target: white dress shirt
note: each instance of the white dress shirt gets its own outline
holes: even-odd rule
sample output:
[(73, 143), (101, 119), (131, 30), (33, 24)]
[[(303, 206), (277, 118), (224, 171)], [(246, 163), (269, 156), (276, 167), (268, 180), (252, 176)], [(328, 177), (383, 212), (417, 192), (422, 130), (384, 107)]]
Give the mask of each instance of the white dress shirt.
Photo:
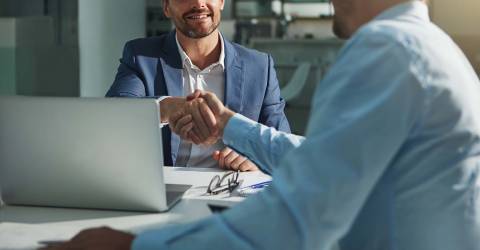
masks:
[[(225, 71), (225, 57), (223, 37), (219, 33), (219, 38), (221, 45), (221, 52), (218, 61), (201, 70), (195, 65), (193, 63), (180, 44), (176, 35), (176, 39), (183, 66), (182, 75), (183, 93), (185, 97), (191, 94), (197, 89), (213, 92), (223, 103), (224, 99), (225, 79), (224, 69)], [(221, 140), (217, 141), (214, 145), (208, 147), (204, 146), (193, 145), (182, 140), (180, 143), (179, 153), (177, 157), (177, 162), (176, 166), (183, 165), (189, 167), (199, 167), (208, 168), (217, 167), (218, 164), (212, 157), (213, 152), (217, 150), (221, 150), (226, 147)]]
[(273, 174), (272, 185), (233, 208), (194, 224), (179, 225), (140, 234), (134, 241), (133, 249), (306, 249), (329, 250), (337, 241), (344, 250), (480, 250), (480, 82), (469, 62), (454, 42), (429, 20), (427, 6), (419, 1), (408, 1), (386, 11), (360, 29), (344, 47), (335, 64), (317, 88), (312, 105), (312, 112), (305, 139), (276, 131), (237, 115), (230, 120), (224, 131), (224, 143), (244, 153), (264, 170)]

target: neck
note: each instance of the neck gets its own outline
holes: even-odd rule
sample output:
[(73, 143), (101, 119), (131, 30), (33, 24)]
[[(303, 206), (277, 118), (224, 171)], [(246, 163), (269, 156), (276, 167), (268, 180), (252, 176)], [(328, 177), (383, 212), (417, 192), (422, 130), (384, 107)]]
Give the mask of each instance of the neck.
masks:
[(221, 53), (221, 46), (219, 34), (218, 30), (216, 30), (209, 35), (205, 37), (197, 39), (194, 39), (186, 36), (177, 30), (177, 37), (179, 42), (183, 49), (190, 59), (192, 63), (201, 69), (203, 69), (214, 63), (218, 61)]

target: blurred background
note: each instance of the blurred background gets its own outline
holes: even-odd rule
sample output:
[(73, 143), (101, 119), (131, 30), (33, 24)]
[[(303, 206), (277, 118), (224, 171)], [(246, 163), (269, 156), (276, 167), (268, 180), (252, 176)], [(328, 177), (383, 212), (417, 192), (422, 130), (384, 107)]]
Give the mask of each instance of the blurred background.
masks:
[[(0, 0), (0, 95), (64, 96), (103, 97), (113, 80), (125, 42), (134, 38), (160, 35), (173, 29), (171, 23), (163, 14), (161, 0)], [(274, 58), (283, 96), (287, 102), (286, 112), (294, 133), (303, 135), (310, 108), (310, 101), (313, 90), (333, 62), (343, 42), (334, 38), (331, 29), (331, 18), (333, 11), (327, 0), (225, 0), (226, 5), (222, 15), (221, 31), (226, 38), (251, 48), (270, 53)], [(448, 33), (458, 43), (469, 59), (477, 72), (480, 73), (480, 14), (480, 0), (430, 0), (431, 19)]]

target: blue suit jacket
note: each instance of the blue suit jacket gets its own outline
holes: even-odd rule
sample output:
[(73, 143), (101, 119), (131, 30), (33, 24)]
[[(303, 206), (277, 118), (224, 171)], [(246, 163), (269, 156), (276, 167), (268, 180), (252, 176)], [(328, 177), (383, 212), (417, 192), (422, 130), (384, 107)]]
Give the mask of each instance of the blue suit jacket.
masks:
[[(285, 101), (280, 97), (280, 91), (272, 58), (267, 54), (258, 52), (224, 40), (225, 50), (225, 105), (232, 110), (253, 120), (286, 132), (291, 132), (284, 112)], [(114, 83), (107, 93), (106, 97), (146, 97), (157, 98), (163, 96), (183, 96), (182, 81), (182, 63), (175, 37), (175, 30), (163, 36), (138, 39), (126, 43), (123, 54)], [(174, 165), (178, 153), (180, 138), (171, 132), (166, 125), (162, 130), (165, 165)]]

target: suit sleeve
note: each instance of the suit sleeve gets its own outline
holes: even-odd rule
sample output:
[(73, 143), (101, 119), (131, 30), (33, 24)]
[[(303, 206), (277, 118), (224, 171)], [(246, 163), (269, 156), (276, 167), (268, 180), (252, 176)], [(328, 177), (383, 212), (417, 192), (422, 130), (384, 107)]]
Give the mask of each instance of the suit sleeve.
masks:
[(284, 112), (285, 105), (285, 101), (281, 98), (280, 93), (280, 89), (278, 80), (276, 74), (272, 57), (269, 54), (268, 59), (268, 77), (267, 86), (264, 99), (263, 106), (262, 104), (259, 120), (259, 122), (267, 126), (275, 128), (280, 131), (290, 133), (290, 127), (287, 119)]
[(136, 59), (133, 52), (133, 47), (130, 42), (125, 45), (122, 58), (120, 59), (120, 63), (114, 82), (107, 93), (105, 97), (145, 97), (146, 93), (143, 76), (138, 70), (136, 63)]

